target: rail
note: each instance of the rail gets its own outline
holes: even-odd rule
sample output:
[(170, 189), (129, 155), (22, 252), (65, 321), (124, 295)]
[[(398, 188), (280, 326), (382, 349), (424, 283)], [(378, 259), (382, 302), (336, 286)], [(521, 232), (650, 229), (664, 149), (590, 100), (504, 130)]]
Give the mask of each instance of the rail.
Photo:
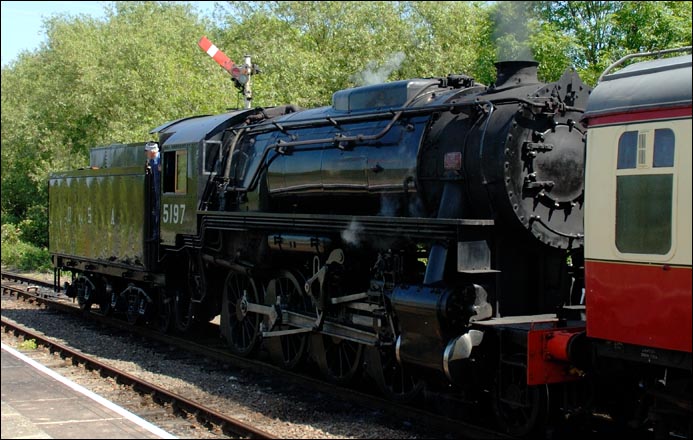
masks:
[[(358, 406), (369, 408), (386, 416), (420, 421), (432, 429), (449, 433), (457, 438), (483, 440), (512, 438), (495, 430), (444, 415), (434, 414), (427, 410), (396, 402), (358, 390), (334, 385), (310, 376), (280, 368), (258, 360), (237, 357), (228, 352), (227, 347), (220, 348), (204, 345), (198, 340), (192, 341), (179, 336), (174, 336), (152, 331), (147, 328), (102, 315), (98, 312), (84, 314), (76, 305), (72, 305), (52, 299), (39, 297), (40, 293), (26, 291), (26, 288), (3, 285), (3, 293), (8, 290), (37, 303), (59, 310), (68, 311), (83, 316), (107, 326), (111, 326), (156, 341), (174, 346), (180, 350), (242, 368), (253, 370), (269, 376), (278, 376), (285, 382), (291, 382), (319, 393), (329, 394), (338, 400), (349, 401)], [(3, 272), (2, 276), (3, 280), (14, 277)], [(27, 284), (34, 284), (35, 280), (26, 277)]]
[(162, 405), (169, 404), (189, 414), (194, 414), (198, 420), (219, 426), (223, 431), (235, 434), (244, 438), (271, 439), (278, 438), (271, 434), (256, 428), (241, 421), (227, 416), (196, 402), (175, 393), (170, 392), (158, 386), (85, 355), (66, 346), (50, 340), (39, 334), (2, 318), (1, 324), (5, 331), (11, 331), (28, 339), (33, 339), (38, 344), (47, 347), (51, 352), (58, 353), (63, 357), (69, 357), (76, 363), (82, 364), (89, 369), (99, 371), (101, 375), (115, 378), (120, 383), (127, 384), (140, 393), (152, 396), (154, 401)]

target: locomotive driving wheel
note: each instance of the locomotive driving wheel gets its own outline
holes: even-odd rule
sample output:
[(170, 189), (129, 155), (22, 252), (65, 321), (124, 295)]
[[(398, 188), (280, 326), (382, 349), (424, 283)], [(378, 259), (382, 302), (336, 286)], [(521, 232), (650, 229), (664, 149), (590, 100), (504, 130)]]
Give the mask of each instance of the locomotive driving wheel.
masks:
[(549, 391), (547, 385), (527, 386), (526, 381), (526, 368), (509, 364), (501, 363), (501, 367), (493, 387), (492, 402), (495, 416), (500, 426), (510, 435), (516, 437), (532, 437), (543, 432), (548, 422), (549, 410)]
[(321, 334), (317, 334), (312, 336), (311, 345), (311, 351), (322, 373), (328, 381), (339, 384), (346, 384), (350, 382), (360, 370), (362, 359), (363, 345), (356, 342)]
[(248, 303), (261, 304), (261, 294), (258, 290), (254, 281), (250, 276), (240, 273), (230, 272), (225, 281), (220, 324), (222, 334), (227, 341), (232, 352), (240, 356), (248, 356), (255, 349), (260, 338), (260, 327), (263, 316), (247, 310)]
[(383, 347), (367, 347), (364, 356), (368, 372), (384, 396), (389, 399), (401, 402), (409, 402), (418, 396), (423, 389), (425, 384), (423, 380), (405, 366), (401, 365), (396, 358), (394, 347), (390, 346)]
[[(279, 304), (280, 309), (313, 316), (315, 313), (311, 298), (303, 292), (302, 285), (294, 274), (287, 270), (282, 270), (277, 277), (270, 280), (267, 290), (266, 304)], [(295, 369), (305, 357), (308, 343), (308, 333), (296, 333), (292, 334), (272, 337), (268, 338), (265, 344), (272, 359), (277, 365), (287, 369)], [(295, 328), (282, 323), (271, 330), (290, 330)]]

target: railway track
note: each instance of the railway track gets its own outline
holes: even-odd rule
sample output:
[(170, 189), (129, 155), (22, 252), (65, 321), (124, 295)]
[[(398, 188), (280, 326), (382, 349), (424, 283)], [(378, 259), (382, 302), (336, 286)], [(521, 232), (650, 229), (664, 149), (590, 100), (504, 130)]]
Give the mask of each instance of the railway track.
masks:
[(154, 401), (162, 405), (171, 405), (176, 413), (192, 415), (201, 423), (207, 426), (213, 425), (226, 434), (243, 438), (268, 439), (278, 438), (271, 434), (241, 421), (220, 413), (200, 403), (188, 399), (183, 396), (170, 392), (158, 386), (105, 363), (101, 361), (85, 355), (64, 345), (51, 340), (18, 324), (2, 318), (1, 322), (4, 332), (11, 332), (27, 340), (32, 339), (38, 344), (46, 347), (53, 353), (57, 353), (63, 358), (69, 358), (73, 364), (83, 364), (85, 368), (99, 372), (102, 377), (113, 377), (119, 383), (128, 385), (141, 394), (151, 396)]
[[(195, 356), (201, 356), (225, 364), (254, 371), (285, 383), (292, 383), (303, 389), (309, 389), (313, 392), (331, 396), (338, 401), (350, 401), (356, 406), (368, 408), (383, 413), (394, 419), (416, 420), (421, 426), (427, 426), (434, 432), (439, 432), (443, 436), (468, 439), (502, 439), (511, 438), (506, 435), (481, 426), (477, 426), (448, 416), (454, 409), (444, 414), (440, 406), (435, 408), (419, 408), (385, 399), (366, 392), (329, 384), (308, 375), (282, 369), (259, 359), (252, 359), (237, 357), (230, 353), (219, 339), (214, 337), (218, 330), (211, 328), (196, 335), (196, 341), (185, 338), (162, 333), (144, 325), (133, 325), (122, 319), (102, 315), (97, 311), (85, 314), (74, 301), (61, 293), (53, 291), (53, 284), (12, 273), (3, 273), (3, 294), (8, 293), (50, 308), (80, 315), (101, 324), (140, 336), (164, 345), (171, 346), (182, 352)], [(223, 415), (210, 411), (208, 417), (210, 423), (230, 426), (233, 422), (220, 419)], [(181, 401), (180, 405), (185, 408), (193, 403)], [(205, 415), (205, 409), (189, 409)], [(451, 401), (446, 404), (454, 407), (459, 402)], [(439, 402), (436, 396), (431, 396), (429, 400)]]
[[(304, 393), (327, 396), (330, 401), (349, 402), (352, 408), (364, 408), (393, 420), (403, 420), (414, 429), (430, 433), (435, 438), (450, 438), (470, 440), (507, 439), (513, 438), (489, 428), (483, 413), (477, 420), (464, 413), (470, 410), (470, 403), (458, 401), (436, 393), (425, 393), (423, 402), (417, 406), (391, 401), (374, 394), (367, 388), (348, 388), (324, 382), (316, 371), (289, 371), (276, 366), (269, 362), (266, 356), (255, 358), (244, 358), (233, 355), (219, 336), (218, 327), (211, 322), (190, 335), (180, 336), (162, 333), (152, 325), (132, 324), (122, 317), (103, 316), (98, 309), (87, 312), (81, 310), (77, 302), (58, 291), (54, 291), (52, 283), (16, 274), (2, 272), (2, 294), (14, 295), (35, 304), (73, 314), (116, 332), (135, 336), (151, 347), (157, 346), (164, 357), (169, 359), (173, 351), (178, 359), (208, 359), (212, 365), (221, 365), (257, 373), (264, 384), (272, 382), (271, 389), (288, 388), (293, 393)], [(612, 424), (600, 416), (588, 418), (583, 418), (554, 433), (546, 432), (546, 439), (577, 440), (595, 440), (610, 439), (621, 434), (613, 430)], [(210, 415), (210, 424), (215, 424), (216, 416)], [(182, 408), (186, 408), (186, 403), (181, 403)]]

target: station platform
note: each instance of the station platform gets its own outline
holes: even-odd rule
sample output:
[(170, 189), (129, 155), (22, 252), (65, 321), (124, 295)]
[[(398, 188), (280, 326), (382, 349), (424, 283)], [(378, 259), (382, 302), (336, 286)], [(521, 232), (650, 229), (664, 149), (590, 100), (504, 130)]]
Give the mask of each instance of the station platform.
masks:
[(114, 439), (177, 438), (115, 404), (54, 372), (11, 347), (2, 343), (1, 358), (1, 439), (11, 439), (56, 438), (65, 439), (74, 438), (87, 439)]

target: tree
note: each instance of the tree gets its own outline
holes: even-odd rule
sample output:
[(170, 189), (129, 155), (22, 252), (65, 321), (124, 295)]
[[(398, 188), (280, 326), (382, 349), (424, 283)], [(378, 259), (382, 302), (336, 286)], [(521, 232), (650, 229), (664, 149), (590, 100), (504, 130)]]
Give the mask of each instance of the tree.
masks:
[(218, 44), (234, 61), (249, 52), (264, 72), (254, 80), (256, 105), (276, 105), (288, 103), (309, 107), (329, 104), (332, 94), (337, 90), (361, 85), (370, 78), (385, 81), (416, 77), (444, 76), (449, 73), (486, 74), (494, 70), (487, 45), (479, 51), (480, 43), (486, 39), (487, 20), (480, 2), (327, 2), (317, 1), (287, 2), (256, 2), (232, 1), (225, 4), (225, 18)]
[(540, 33), (545, 39), (535, 40), (542, 49), (542, 54), (549, 55), (546, 42), (556, 32), (571, 39), (570, 48), (567, 53), (571, 61), (586, 82), (594, 85), (601, 72), (612, 63), (623, 56), (632, 53), (665, 49), (674, 47), (691, 45), (691, 2), (661, 2), (560, 1), (561, 2), (533, 2), (532, 10), (539, 17)]
[(23, 218), (32, 205), (47, 206), (48, 173), (56, 170), (73, 169), (88, 165), (89, 148), (115, 142), (136, 142), (150, 139), (149, 131), (162, 123), (192, 114), (224, 112), (233, 88), (228, 76), (220, 78), (218, 66), (211, 65), (207, 55), (200, 51), (196, 41), (214, 27), (210, 23), (200, 20), (189, 5), (176, 2), (115, 2), (109, 5), (105, 19), (99, 20), (84, 16), (57, 15), (43, 22), (48, 41), (33, 53), (25, 53), (12, 65), (2, 69), (2, 205), (3, 221)]

